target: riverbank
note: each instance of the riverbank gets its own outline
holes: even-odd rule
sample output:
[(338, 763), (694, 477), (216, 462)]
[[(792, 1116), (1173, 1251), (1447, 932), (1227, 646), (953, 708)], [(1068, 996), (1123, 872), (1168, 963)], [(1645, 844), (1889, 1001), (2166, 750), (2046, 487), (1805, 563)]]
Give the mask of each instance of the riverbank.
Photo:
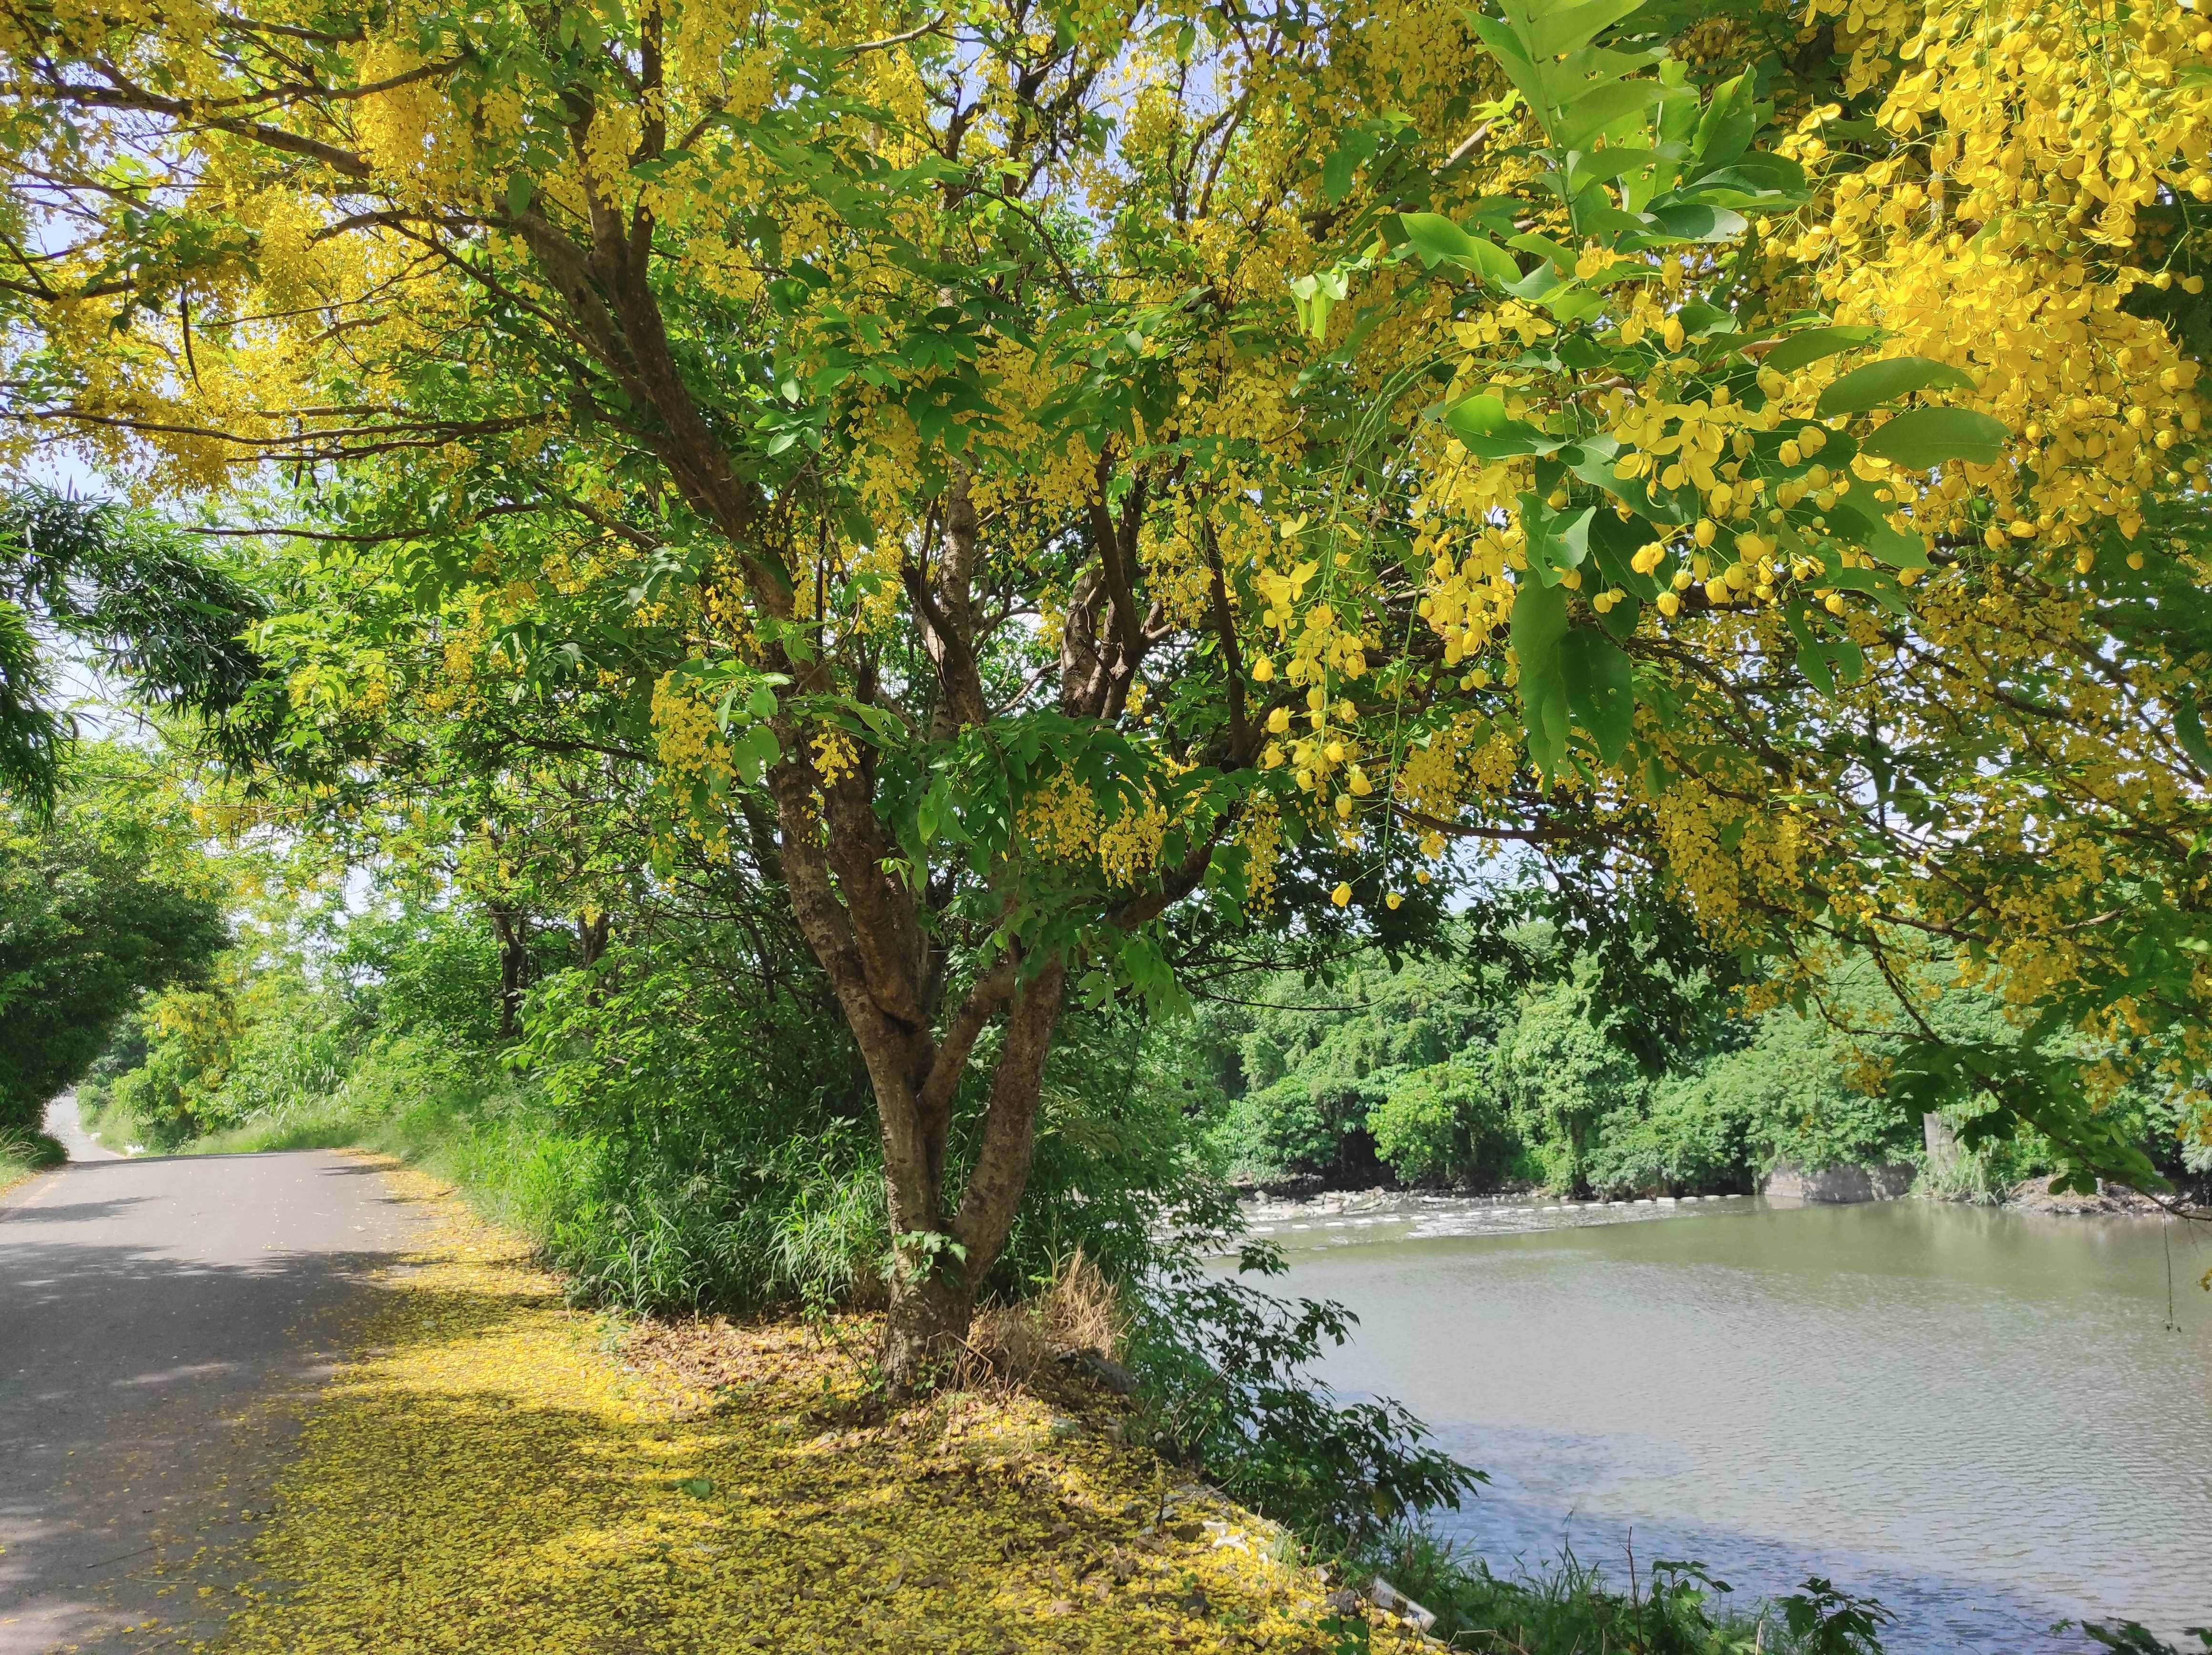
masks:
[[(1568, 1212), (1673, 1208), (1754, 1198), (1844, 1205), (1871, 1200), (1918, 1199), (2049, 1215), (2157, 1216), (2164, 1210), (2158, 1203), (2128, 1186), (2100, 1183), (2094, 1195), (2052, 1191), (2050, 1175), (2020, 1181), (1996, 1199), (1984, 1199), (1974, 1194), (1927, 1187), (1924, 1179), (1902, 1183), (1895, 1175), (1896, 1168), (1850, 1168), (1866, 1176), (1867, 1192), (1845, 1196), (1804, 1195), (1775, 1190), (1581, 1199), (1533, 1186), (1474, 1191), (1447, 1186), (1399, 1185), (1364, 1182), (1334, 1185), (1318, 1178), (1238, 1185), (1240, 1205), (1251, 1222), (1271, 1223), (1307, 1218), (1378, 1213), (1412, 1206), (1457, 1207), (1475, 1210)], [(2198, 1192), (2187, 1190), (2181, 1198), (2194, 1201)]]
[(389, 1165), (382, 1175), (435, 1218), (431, 1244), (381, 1277), (355, 1355), (319, 1401), (250, 1554), (256, 1573), (222, 1647), (234, 1655), (389, 1655), (620, 1648), (636, 1651), (929, 1649), (996, 1655), (1030, 1651), (1298, 1651), (1334, 1647), (1353, 1616), (1374, 1650), (1412, 1650), (1419, 1640), (1397, 1619), (1328, 1593), (1279, 1532), (1122, 1440), (1126, 1403), (1072, 1380), (1042, 1390), (995, 1384), (886, 1412), (872, 1403), (857, 1355), (871, 1337), (863, 1318), (819, 1323), (625, 1323), (572, 1309), (522, 1241), (480, 1222), (443, 1185)]

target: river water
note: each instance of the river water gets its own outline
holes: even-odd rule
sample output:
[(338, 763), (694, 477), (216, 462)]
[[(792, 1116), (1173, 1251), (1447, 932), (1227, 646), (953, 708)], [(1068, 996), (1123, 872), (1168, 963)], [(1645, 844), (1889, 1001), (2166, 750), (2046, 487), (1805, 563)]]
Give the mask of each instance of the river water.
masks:
[(1557, 1558), (1562, 1542), (1625, 1580), (1626, 1555), (1701, 1560), (1750, 1602), (1789, 1591), (1815, 1572), (1880, 1598), (1898, 1617), (1889, 1651), (2011, 1655), (2094, 1648), (2058, 1620), (2137, 1618), (2170, 1638), (2212, 1617), (2212, 1297), (2197, 1284), (2212, 1263), (2206, 1228), (2158, 1219), (2033, 1215), (1910, 1200), (1855, 1206), (1777, 1207), (1750, 1197), (1657, 1206), (1545, 1208), (1433, 1198), (1353, 1197), (1345, 1211), (1260, 1209), (1255, 1228), (1286, 1248), (1290, 1293), (1340, 1300), (1361, 1318), (1353, 1339), (1322, 1371), (1340, 1391), (1398, 1397), (1493, 1482), (1441, 1528), (1504, 1571)]

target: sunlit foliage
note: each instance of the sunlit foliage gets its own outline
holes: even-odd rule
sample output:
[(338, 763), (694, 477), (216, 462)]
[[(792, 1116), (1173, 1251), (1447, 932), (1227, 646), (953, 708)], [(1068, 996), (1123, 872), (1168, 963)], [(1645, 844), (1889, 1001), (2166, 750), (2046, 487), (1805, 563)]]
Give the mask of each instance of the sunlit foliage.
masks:
[[(890, 1358), (903, 1373), (954, 1333), (1015, 1221), (1053, 1030), (1070, 992), (1175, 1002), (1161, 916), (1202, 902), (1231, 923), (1266, 914), (1291, 872), (1384, 927), (1466, 837), (1644, 860), (1784, 997), (1814, 1000), (1841, 950), (1869, 952), (1894, 984), (1898, 1095), (1970, 1107), (1969, 1133), (2032, 1121), (2088, 1171), (2151, 1173), (2096, 1105), (2130, 1075), (2191, 1092), (2203, 1059), (2205, 770), (2197, 239), (2212, 41), (2183, 6), (1855, 6), (1838, 20), (1774, 6), (1304, 5), (629, 6), (457, 11), (290, 0), (272, 12), (21, 4), (0, 12), (10, 155), (9, 429), (16, 453), (59, 440), (155, 491), (258, 491), (293, 601), (255, 640), (283, 674), (283, 761), (313, 797), (349, 809), (418, 750), (386, 742), (392, 718), (509, 729), (501, 766), (545, 753), (648, 761), (672, 837), (751, 847), (830, 981), (877, 1094), (901, 1274)], [(2009, 999), (2031, 1040), (1961, 1044), (1923, 1016), (1928, 945)], [(980, 1052), (990, 1094), (980, 1149), (955, 1188), (945, 1161), (952, 1100)], [(2027, 1060), (2068, 1030), (2093, 1062)]]

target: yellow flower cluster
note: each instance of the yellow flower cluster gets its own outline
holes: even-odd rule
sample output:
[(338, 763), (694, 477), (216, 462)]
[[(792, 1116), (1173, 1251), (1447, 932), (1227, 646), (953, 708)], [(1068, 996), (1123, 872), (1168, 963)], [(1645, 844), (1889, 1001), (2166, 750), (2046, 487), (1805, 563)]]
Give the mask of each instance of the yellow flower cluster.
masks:
[(1122, 888), (1134, 884), (1152, 870), (1170, 820), (1165, 809), (1149, 793), (1138, 804), (1125, 801), (1118, 815), (1109, 822), (1089, 788), (1071, 776), (1061, 775), (1030, 794), (1019, 812), (1018, 830), (1034, 853), (1043, 858), (1066, 863), (1095, 863), (1110, 885)]
[(1244, 906), (1253, 912), (1264, 913), (1273, 911), (1282, 837), (1280, 816), (1273, 800), (1267, 795), (1255, 796), (1237, 826), (1236, 839), (1247, 856)]
[(720, 733), (713, 707), (672, 673), (662, 675), (653, 687), (651, 711), (658, 761), (665, 770), (690, 781), (715, 774), (726, 779), (732, 774), (732, 757), (728, 743)]
[(1477, 532), (1457, 558), (1450, 553), (1448, 530), (1425, 536), (1417, 540), (1416, 550), (1429, 558), (1423, 595), (1418, 603), (1418, 614), (1445, 644), (1444, 665), (1451, 668), (1483, 652), (1509, 621), (1516, 590), (1507, 568), (1526, 567), (1520, 550), (1520, 531), (1516, 524), (1506, 528), (1489, 527)]
[(850, 734), (842, 730), (831, 729), (817, 735), (812, 741), (813, 762), (816, 774), (825, 785), (833, 785), (845, 777), (855, 773), (859, 767), (859, 751)]
[[(1485, 779), (1479, 767), (1466, 767), (1469, 755), (1483, 753), (1494, 737), (1486, 720), (1465, 713), (1409, 748), (1395, 771), (1395, 791), (1405, 806), (1428, 817), (1448, 821), (1455, 818), (1472, 784), (1480, 787)], [(1509, 758), (1505, 779), (1510, 779), (1512, 764)], [(1509, 737), (1504, 743), (1510, 752), (1514, 747)]]

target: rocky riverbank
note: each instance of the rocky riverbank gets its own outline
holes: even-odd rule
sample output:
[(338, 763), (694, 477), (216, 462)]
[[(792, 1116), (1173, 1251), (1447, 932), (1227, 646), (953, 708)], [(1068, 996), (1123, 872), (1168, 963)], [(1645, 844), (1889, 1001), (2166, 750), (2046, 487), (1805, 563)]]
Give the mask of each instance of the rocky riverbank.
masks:
[(2020, 1211), (2063, 1215), (2156, 1215), (2164, 1210), (2156, 1202), (2127, 1186), (2100, 1182), (2094, 1195), (2053, 1191), (2051, 1176), (2026, 1180), (2014, 1186), (2007, 1196), (2003, 1205)]

